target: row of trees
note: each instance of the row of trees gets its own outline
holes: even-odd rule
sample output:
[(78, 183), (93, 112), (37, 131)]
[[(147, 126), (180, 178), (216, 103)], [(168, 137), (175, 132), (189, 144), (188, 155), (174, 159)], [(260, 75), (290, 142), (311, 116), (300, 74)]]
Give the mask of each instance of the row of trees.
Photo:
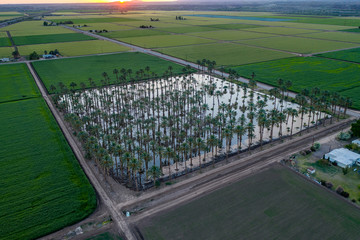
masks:
[[(285, 93), (290, 84), (279, 80), (280, 88), (274, 88), (266, 95), (255, 92), (256, 86), (255, 73), (249, 84), (236, 84), (203, 75), (192, 75), (184, 69), (185, 75), (174, 78), (171, 67), (159, 78), (146, 66), (145, 70), (139, 71), (140, 79), (151, 77), (150, 81), (139, 81), (133, 84), (132, 70), (113, 70), (115, 80), (111, 80), (107, 73), (103, 73), (102, 85), (106, 86), (114, 82), (114, 86), (97, 88), (93, 80), (89, 78), (89, 87), (95, 88), (88, 91), (85, 83), (79, 84), (83, 91), (75, 91), (77, 84), (73, 82), (68, 89), (64, 84), (59, 84), (58, 88), (52, 85), (52, 91), (58, 91), (54, 96), (55, 105), (64, 113), (66, 120), (70, 122), (83, 146), (88, 158), (93, 158), (106, 175), (110, 175), (139, 190), (143, 179), (156, 179), (165, 173), (171, 178), (173, 174), (171, 165), (175, 166), (175, 171), (179, 170), (179, 163), (184, 164), (185, 172), (196, 164), (200, 168), (208, 155), (214, 164), (216, 155), (223, 154), (227, 157), (230, 152), (240, 152), (246, 149), (250, 151), (256, 140), (261, 145), (265, 142), (288, 135), (293, 135), (296, 122), (298, 131), (319, 124), (324, 115), (321, 111), (339, 112), (339, 108), (334, 103), (335, 94), (328, 94), (317, 89), (305, 90), (296, 97), (297, 105), (284, 101), (287, 97)], [(211, 61), (205, 61), (207, 65), (216, 65)]]

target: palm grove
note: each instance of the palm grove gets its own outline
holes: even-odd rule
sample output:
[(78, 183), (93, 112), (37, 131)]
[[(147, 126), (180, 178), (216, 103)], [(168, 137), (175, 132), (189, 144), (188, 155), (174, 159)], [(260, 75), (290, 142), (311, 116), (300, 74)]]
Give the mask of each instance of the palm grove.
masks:
[[(253, 77), (248, 84), (234, 81), (237, 76), (236, 72), (231, 72), (228, 81), (203, 74), (192, 74), (189, 67), (185, 68), (183, 76), (173, 76), (171, 66), (161, 77), (151, 72), (150, 67), (137, 71), (135, 77), (131, 69), (113, 70), (113, 81), (107, 73), (103, 73), (102, 86), (97, 86), (91, 78), (88, 84), (89, 90), (84, 82), (80, 84), (81, 90), (75, 91), (77, 84), (73, 82), (67, 87), (61, 83), (56, 87), (51, 85), (52, 91), (57, 91), (53, 99), (59, 110), (64, 113), (65, 119), (70, 122), (89, 159), (94, 159), (105, 175), (110, 175), (128, 186), (138, 190), (142, 188), (144, 180), (155, 180), (164, 175), (170, 178), (179, 173), (180, 164), (184, 172), (202, 167), (205, 161), (214, 163), (220, 153), (227, 158), (230, 152), (250, 151), (255, 144), (261, 145), (265, 142), (288, 135), (293, 135), (295, 131), (300, 131), (313, 125), (317, 126), (326, 115), (321, 112), (327, 112), (339, 118), (341, 106), (344, 114), (351, 104), (350, 100), (316, 88), (309, 90), (305, 89), (293, 99), (297, 104), (287, 102), (286, 90), (292, 83), (279, 80), (279, 88), (273, 88), (268, 95), (255, 92), (256, 82)], [(298, 125), (294, 128), (296, 121)]]

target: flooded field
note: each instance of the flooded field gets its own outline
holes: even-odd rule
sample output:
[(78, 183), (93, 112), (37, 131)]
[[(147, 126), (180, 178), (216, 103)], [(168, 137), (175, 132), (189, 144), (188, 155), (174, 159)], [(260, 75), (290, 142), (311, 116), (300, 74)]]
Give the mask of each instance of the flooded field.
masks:
[(72, 124), (84, 146), (88, 156), (94, 158), (105, 172), (121, 180), (132, 181), (137, 184), (146, 179), (156, 179), (161, 176), (167, 176), (198, 167), (207, 162), (213, 161), (215, 156), (221, 154), (226, 156), (230, 153), (242, 151), (271, 140), (295, 133), (318, 123), (324, 114), (284, 100), (281, 92), (275, 97), (254, 91), (256, 85), (236, 84), (220, 79), (200, 74), (193, 74), (184, 76), (136, 83), (125, 83), (120, 85), (91, 90), (71, 92), (59, 97), (57, 104), (60, 110), (65, 113), (65, 118)]

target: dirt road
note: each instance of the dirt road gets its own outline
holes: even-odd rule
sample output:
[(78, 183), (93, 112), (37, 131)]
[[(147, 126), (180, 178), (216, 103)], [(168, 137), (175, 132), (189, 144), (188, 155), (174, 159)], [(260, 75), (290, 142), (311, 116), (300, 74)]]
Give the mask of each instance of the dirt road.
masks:
[(128, 240), (132, 240), (136, 238), (130, 230), (121, 212), (117, 210), (116, 206), (110, 198), (107, 193), (103, 188), (99, 181), (88, 165), (81, 151), (74, 140), (73, 136), (67, 128), (63, 120), (60, 116), (52, 102), (45, 88), (36, 73), (31, 64), (32, 63), (26, 62), (27, 65), (43, 97), (62, 131), (72, 149), (80, 164), (85, 173), (90, 181), (97, 192), (100, 199), (104, 204), (107, 208), (111, 215), (113, 221), (117, 226), (121, 235), (124, 234)]

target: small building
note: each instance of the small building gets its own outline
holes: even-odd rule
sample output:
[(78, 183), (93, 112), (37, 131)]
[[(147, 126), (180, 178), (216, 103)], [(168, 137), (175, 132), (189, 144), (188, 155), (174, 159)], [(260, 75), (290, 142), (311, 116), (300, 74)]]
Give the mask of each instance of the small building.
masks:
[(324, 157), (333, 163), (336, 162), (338, 166), (344, 168), (353, 166), (356, 162), (356, 164), (360, 163), (360, 155), (345, 148), (338, 148), (340, 149), (335, 149), (332, 151), (326, 154), (325, 155)]
[(352, 143), (357, 145), (360, 146), (360, 139), (355, 139), (357, 140), (353, 140)]
[(315, 173), (315, 169), (311, 167), (309, 167), (308, 169), (307, 167), (307, 172), (310, 174), (314, 174)]
[(0, 61), (3, 62), (9, 62), (11, 60), (8, 58), (1, 58)]
[(55, 57), (55, 55), (49, 54), (44, 54), (43, 57), (45, 59), (50, 59)]

